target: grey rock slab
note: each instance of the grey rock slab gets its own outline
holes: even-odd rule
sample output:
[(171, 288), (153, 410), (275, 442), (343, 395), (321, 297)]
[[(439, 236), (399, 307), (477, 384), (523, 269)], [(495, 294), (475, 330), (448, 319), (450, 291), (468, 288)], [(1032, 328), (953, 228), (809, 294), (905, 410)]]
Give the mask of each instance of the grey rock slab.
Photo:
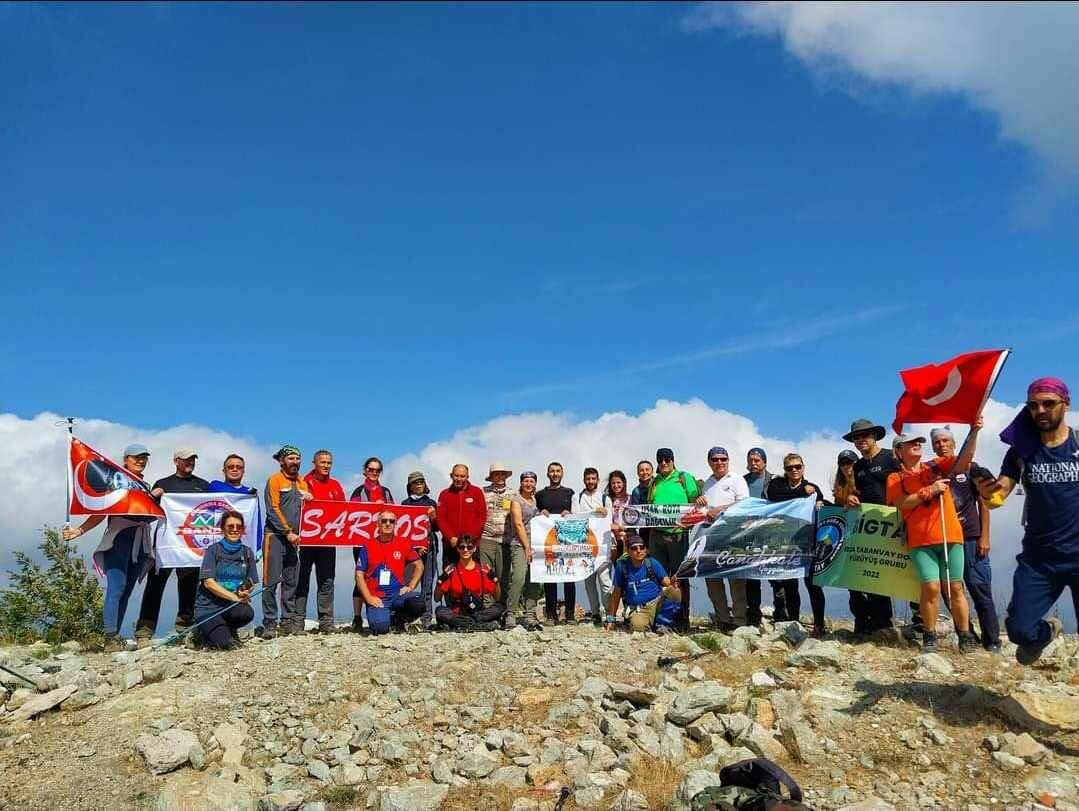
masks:
[(997, 710), (1006, 718), (1025, 729), (1037, 732), (1060, 730), (1067, 731), (1079, 731), (1079, 690), (1069, 685), (1059, 684), (1045, 685), (1032, 682), (1023, 682), (998, 704)]
[(445, 799), (449, 789), (449, 786), (428, 782), (417, 781), (400, 786), (379, 787), (376, 808), (380, 811), (436, 811)]
[(72, 684), (38, 695), (28, 698), (18, 707), (12, 715), (12, 721), (26, 721), (57, 706), (76, 693), (78, 688)]
[(1006, 771), (1018, 771), (1026, 767), (1026, 763), (1023, 759), (1002, 751), (990, 753), (992, 758), (1000, 768)]
[(179, 729), (168, 729), (159, 735), (149, 734), (140, 735), (135, 742), (135, 748), (143, 758), (149, 770), (155, 774), (163, 774), (173, 771), (189, 762), (193, 751), (197, 750), (197, 754), (202, 754), (197, 735), (191, 731)]
[(780, 739), (792, 758), (797, 762), (811, 764), (821, 762), (825, 757), (825, 753), (815, 732), (808, 723), (799, 720), (791, 722), (781, 722), (780, 727)]
[(194, 808), (207, 811), (254, 811), (257, 803), (251, 788), (243, 782), (236, 782), (216, 776), (210, 777), (194, 772), (185, 771), (171, 775), (165, 783), (154, 804), (155, 811), (187, 811)]
[(815, 669), (832, 667), (837, 668), (843, 664), (844, 658), (839, 643), (834, 641), (823, 641), (812, 638), (806, 638), (799, 646), (786, 657), (785, 661), (788, 666)]
[(681, 691), (675, 698), (666, 714), (667, 719), (682, 726), (691, 723), (707, 712), (723, 711), (729, 709), (736, 695), (733, 689), (717, 681), (703, 681), (695, 684)]
[(526, 783), (527, 769), (517, 766), (503, 766), (496, 769), (488, 776), (487, 781), (490, 784), (516, 788), (524, 787)]
[(628, 701), (638, 707), (650, 705), (657, 700), (659, 693), (655, 688), (612, 682), (610, 688), (614, 699)]
[(927, 673), (946, 676), (952, 675), (956, 670), (949, 660), (940, 654), (931, 652), (922, 654), (915, 656), (916, 672)]
[(305, 796), (301, 791), (294, 789), (287, 789), (270, 793), (260, 798), (258, 802), (258, 811), (296, 811), (304, 804)]
[(694, 770), (685, 775), (677, 789), (669, 807), (673, 811), (690, 811), (692, 798), (708, 787), (721, 785), (720, 775), (716, 772), (705, 770)]

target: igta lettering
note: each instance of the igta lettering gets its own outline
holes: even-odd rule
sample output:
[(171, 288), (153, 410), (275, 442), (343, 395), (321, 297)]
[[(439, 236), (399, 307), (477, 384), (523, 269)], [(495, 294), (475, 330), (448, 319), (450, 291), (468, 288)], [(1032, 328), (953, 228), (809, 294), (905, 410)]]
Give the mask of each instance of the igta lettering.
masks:
[(855, 528), (856, 533), (871, 535), (879, 535), (894, 541), (903, 537), (903, 526), (901, 522), (886, 521), (878, 519), (863, 516), (859, 520)]

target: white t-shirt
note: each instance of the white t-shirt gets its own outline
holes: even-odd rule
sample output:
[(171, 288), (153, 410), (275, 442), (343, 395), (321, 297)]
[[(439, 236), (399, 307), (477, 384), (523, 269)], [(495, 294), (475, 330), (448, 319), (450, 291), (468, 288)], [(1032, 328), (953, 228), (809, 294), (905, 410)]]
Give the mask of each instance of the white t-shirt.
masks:
[(706, 500), (709, 507), (723, 507), (735, 502), (749, 497), (748, 485), (741, 475), (728, 474), (722, 479), (717, 480), (714, 474), (703, 482), (702, 493)]
[(578, 512), (595, 512), (596, 510), (605, 508), (605, 504), (606, 498), (602, 490), (598, 488), (591, 493), (583, 490), (579, 493), (577, 498), (578, 506)]

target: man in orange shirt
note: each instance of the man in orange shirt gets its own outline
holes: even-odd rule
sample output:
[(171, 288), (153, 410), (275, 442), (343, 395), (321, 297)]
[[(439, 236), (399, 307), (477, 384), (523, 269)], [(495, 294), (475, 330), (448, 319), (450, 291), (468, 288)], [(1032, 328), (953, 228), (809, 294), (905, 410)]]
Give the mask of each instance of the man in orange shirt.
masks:
[[(293, 445), (284, 445), (274, 455), (281, 469), (269, 478), (265, 489), (266, 511), (266, 524), (263, 553), (264, 557), (263, 580), (266, 587), (262, 594), (264, 639), (303, 631), (303, 618), (297, 610), (296, 602), (299, 568), (298, 548), (300, 517), (303, 501), (312, 499), (309, 487), (299, 472), (301, 457), (300, 450)], [(279, 584), (281, 603), (280, 632), (279, 628), (277, 593)]]
[(926, 438), (910, 434), (900, 434), (893, 441), (893, 449), (901, 470), (890, 474), (887, 480), (887, 502), (899, 510), (905, 522), (908, 548), (921, 582), (920, 612), (924, 620), (923, 651), (937, 650), (936, 626), (942, 582), (948, 586), (952, 616), (959, 631), (959, 648), (962, 653), (973, 652), (978, 644), (969, 630), (969, 613), (963, 586), (964, 554), (964, 536), (951, 493), (948, 476), (954, 472), (966, 472), (969, 468), (975, 451), (976, 439), (982, 423), (979, 416), (959, 456), (935, 458), (924, 464), (921, 459)]

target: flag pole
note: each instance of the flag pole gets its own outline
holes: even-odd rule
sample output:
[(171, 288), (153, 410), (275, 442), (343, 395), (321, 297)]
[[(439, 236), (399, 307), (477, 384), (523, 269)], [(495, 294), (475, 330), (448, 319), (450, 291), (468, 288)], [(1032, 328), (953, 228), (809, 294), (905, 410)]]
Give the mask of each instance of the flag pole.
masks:
[(71, 455), (73, 440), (73, 432), (74, 418), (68, 416), (65, 420), (67, 429), (69, 434), (68, 453), (66, 462), (67, 478), (67, 495), (65, 507), (65, 520), (64, 529), (69, 528), (71, 516), (71, 504), (73, 491), (73, 487), (71, 463)]

